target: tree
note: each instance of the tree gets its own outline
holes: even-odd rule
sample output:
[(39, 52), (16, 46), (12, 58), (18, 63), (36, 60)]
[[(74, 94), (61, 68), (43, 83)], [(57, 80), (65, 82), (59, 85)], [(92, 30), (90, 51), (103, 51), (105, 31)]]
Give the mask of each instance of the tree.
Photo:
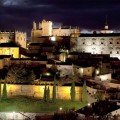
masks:
[(5, 78), (3, 88), (2, 99), (7, 99), (7, 91), (6, 84), (6, 80)]
[(0, 101), (1, 99), (1, 79), (0, 81)]
[(54, 79), (53, 90), (53, 91), (52, 95), (53, 93), (52, 98), (53, 103), (56, 103), (56, 75), (54, 75)]
[(82, 99), (82, 102), (86, 102), (87, 104), (87, 90), (86, 81), (84, 81), (82, 89), (82, 97), (81, 95)]
[(6, 77), (7, 81), (7, 82), (12, 83), (31, 83), (35, 80), (35, 76), (34, 72), (30, 69), (26, 68), (22, 65), (14, 65), (12, 66), (11, 66), (7, 74), (7, 79)]
[(73, 80), (72, 82), (70, 95), (71, 97), (71, 101), (73, 101), (74, 103), (75, 99), (75, 84)]
[(99, 100), (97, 101), (105, 100), (105, 96), (103, 92), (97, 91), (95, 95), (95, 99)]
[(43, 99), (45, 103), (47, 100), (47, 86), (45, 82), (44, 93)]
[(1, 77), (0, 75), (1, 79), (5, 79), (7, 75), (8, 71), (8, 66), (5, 65), (1, 71)]
[(59, 72), (56, 65), (52, 65), (50, 69), (50, 71), (54, 76), (58, 77), (59, 76)]
[(46, 93), (47, 93), (46, 99), (47, 97), (46, 101), (49, 102), (50, 100), (50, 92), (49, 85)]

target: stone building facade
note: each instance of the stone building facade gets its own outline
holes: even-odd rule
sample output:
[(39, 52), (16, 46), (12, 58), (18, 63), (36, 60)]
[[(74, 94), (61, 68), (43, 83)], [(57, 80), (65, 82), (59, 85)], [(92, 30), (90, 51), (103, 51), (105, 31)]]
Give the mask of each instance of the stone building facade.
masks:
[(87, 53), (98, 54), (110, 54), (110, 57), (116, 57), (120, 59), (120, 33), (110, 33), (106, 34), (98, 33), (100, 34), (95, 33), (97, 34), (80, 34), (80, 36), (75, 38), (76, 37), (72, 37), (71, 40), (71, 51), (75, 51)]
[(27, 34), (22, 32), (16, 31), (11, 31), (13, 32), (9, 31), (10, 32), (6, 31), (0, 31), (0, 43), (7, 43), (12, 41), (13, 42), (18, 43), (21, 47), (26, 48), (26, 44)]

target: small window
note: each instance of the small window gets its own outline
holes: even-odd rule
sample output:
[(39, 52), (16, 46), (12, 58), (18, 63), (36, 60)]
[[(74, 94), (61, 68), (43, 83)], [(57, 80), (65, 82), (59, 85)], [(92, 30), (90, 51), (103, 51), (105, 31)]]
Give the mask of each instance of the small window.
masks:
[(85, 44), (85, 42), (82, 43)]
[(109, 43), (112, 44), (112, 42)]
[(112, 54), (112, 51), (110, 51), (110, 54)]
[(119, 44), (119, 42), (116, 43)]
[(108, 39), (111, 40), (113, 40), (113, 38)]
[(100, 43), (103, 44), (103, 42)]
[(117, 51), (117, 54), (119, 54), (119, 51)]
[(94, 37), (92, 40), (96, 40)]

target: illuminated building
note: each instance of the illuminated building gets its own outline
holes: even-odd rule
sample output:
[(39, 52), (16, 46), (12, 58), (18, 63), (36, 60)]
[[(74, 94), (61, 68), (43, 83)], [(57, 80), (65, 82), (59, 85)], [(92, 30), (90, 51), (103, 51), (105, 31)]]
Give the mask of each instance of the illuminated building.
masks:
[(19, 50), (19, 46), (15, 45), (17, 44), (11, 43), (1, 43), (0, 46), (0, 55), (10, 55), (14, 58), (19, 58), (19, 53), (20, 55)]
[[(110, 57), (116, 57), (120, 59), (120, 33), (112, 33), (108, 34), (80, 34), (80, 36), (79, 37), (75, 39), (76, 38), (71, 38), (71, 45), (72, 45), (74, 46), (71, 46), (71, 51), (77, 51), (86, 53), (87, 51), (87, 53), (98, 54), (110, 54)], [(74, 42), (74, 45), (73, 44)]]
[(14, 31), (10, 32), (12, 31), (7, 32), (9, 31), (0, 31), (0, 43), (3, 43), (14, 42), (20, 45), (21, 47), (26, 48), (26, 44), (27, 34), (22, 32), (16, 31), (12, 32)]
[(72, 32), (73, 33), (79, 33), (80, 31), (78, 27), (72, 28), (71, 27), (67, 28), (63, 27), (65, 28), (60, 27), (58, 28), (53, 28), (53, 22), (52, 21), (48, 21), (44, 20), (40, 23), (39, 21), (38, 29), (36, 24), (37, 23), (33, 22), (33, 28), (31, 32), (31, 36), (32, 42), (40, 42), (40, 37), (45, 36), (70, 36)]

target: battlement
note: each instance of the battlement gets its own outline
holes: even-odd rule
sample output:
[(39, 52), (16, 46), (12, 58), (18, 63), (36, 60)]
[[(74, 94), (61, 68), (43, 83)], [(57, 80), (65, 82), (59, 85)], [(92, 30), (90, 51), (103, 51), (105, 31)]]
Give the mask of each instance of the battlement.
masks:
[(80, 33), (80, 29), (77, 27), (70, 27), (72, 26), (68, 27), (64, 26), (61, 27), (61, 26), (57, 28), (53, 28), (53, 22), (51, 21), (46, 21), (44, 18), (41, 23), (40, 21), (38, 24), (38, 25), (37, 27), (35, 20), (33, 23), (33, 28), (31, 32), (32, 39), (37, 38), (41, 36), (53, 36), (51, 35), (56, 36), (70, 36), (71, 33)]
[(0, 29), (0, 34), (11, 34), (15, 32), (12, 31), (1, 31)]
[(27, 33), (26, 32), (16, 31), (15, 32), (16, 34), (27, 35)]

